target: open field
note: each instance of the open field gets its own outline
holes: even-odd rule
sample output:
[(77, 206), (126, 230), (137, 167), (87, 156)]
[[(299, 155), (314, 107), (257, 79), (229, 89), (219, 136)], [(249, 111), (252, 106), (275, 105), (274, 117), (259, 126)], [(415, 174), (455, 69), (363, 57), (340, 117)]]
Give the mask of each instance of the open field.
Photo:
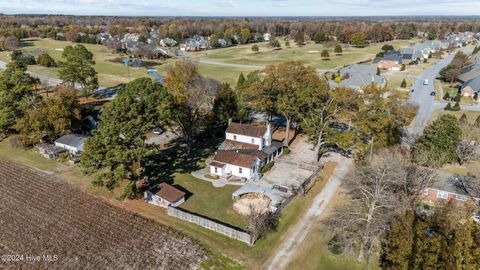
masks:
[(252, 44), (240, 45), (232, 47), (191, 53), (190, 54), (193, 58), (206, 59), (219, 62), (240, 64), (249, 65), (261, 65), (278, 64), (290, 60), (296, 60), (319, 69), (331, 69), (341, 67), (351, 63), (373, 59), (383, 45), (390, 44), (396, 48), (405, 47), (416, 41), (414, 40), (395, 40), (390, 42), (373, 44), (365, 48), (358, 48), (343, 46), (343, 53), (340, 55), (335, 55), (333, 48), (329, 48), (330, 60), (322, 60), (320, 55), (321, 51), (325, 49), (322, 44), (316, 44), (311, 41), (306, 45), (300, 47), (296, 45), (291, 41), (291, 47), (285, 47), (285, 42), (281, 40), (282, 50), (273, 50), (267, 46), (267, 42), (257, 43), (260, 49), (259, 53), (255, 53), (251, 51)]
[[(131, 80), (142, 77), (147, 77), (147, 73), (145, 68), (138, 68), (130, 67), (128, 73), (126, 68), (123, 64), (110, 62), (106, 61), (121, 57), (126, 57), (119, 54), (115, 55), (106, 47), (102, 45), (90, 44), (82, 44), (94, 54), (94, 58), (96, 62), (95, 68), (98, 73), (99, 81), (100, 86), (107, 87), (129, 82), (129, 78)], [(200, 73), (204, 76), (213, 78), (223, 83), (228, 83), (235, 85), (239, 75), (243, 72), (247, 73), (254, 70), (250, 68), (226, 68), (222, 66), (198, 63)], [(22, 47), (21, 49), (26, 51), (31, 50), (45, 50), (56, 61), (62, 61), (61, 55), (62, 53), (61, 49), (69, 45), (78, 45), (67, 41), (60, 41), (49, 39), (36, 39), (32, 41), (33, 46)], [(39, 74), (51, 77), (57, 77), (57, 68), (48, 68), (37, 65), (28, 66), (29, 71)], [(176, 59), (169, 59), (160, 65), (154, 66), (161, 75), (165, 75), (167, 68), (177, 61)], [(9, 52), (3, 51), (0, 54), (0, 60), (7, 62), (11, 61), (10, 60)]]
[(0, 196), (1, 200), (0, 217), (3, 232), (0, 236), (0, 254), (19, 254), (40, 256), (44, 255), (57, 256), (57, 260), (34, 262), (24, 259), (18, 262), (0, 262), (1, 268), (67, 269), (72, 267), (86, 269), (127, 268), (190, 269), (198, 267), (209, 255), (200, 245), (186, 236), (139, 216), (112, 206), (100, 200), (72, 188), (45, 175), (7, 161), (0, 160)]
[[(92, 44), (81, 44), (83, 45), (94, 54), (94, 59), (96, 63), (94, 67), (98, 73), (99, 81), (100, 86), (113, 86), (122, 83), (127, 83), (128, 81), (129, 75), (125, 66), (119, 63), (108, 62), (107, 60), (112, 60), (121, 56), (120, 54), (116, 55), (112, 54), (108, 48), (102, 45)], [(44, 50), (56, 61), (62, 61), (62, 49), (69, 45), (78, 45), (71, 42), (48, 39), (32, 39), (32, 46), (25, 46), (20, 49), (25, 51), (40, 50)], [(48, 68), (36, 65), (34, 66), (29, 66), (29, 70), (38, 74), (56, 77), (57, 68)], [(147, 76), (145, 68), (136, 68), (130, 67), (129, 70), (131, 80), (143, 76)], [(8, 62), (10, 59), (7, 52), (0, 52), (0, 60)]]

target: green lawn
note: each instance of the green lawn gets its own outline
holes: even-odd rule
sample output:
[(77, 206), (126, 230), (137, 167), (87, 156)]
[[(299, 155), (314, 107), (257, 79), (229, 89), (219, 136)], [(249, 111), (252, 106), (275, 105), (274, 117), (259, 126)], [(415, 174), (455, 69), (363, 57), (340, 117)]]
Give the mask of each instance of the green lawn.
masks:
[(190, 174), (176, 174), (174, 177), (174, 184), (180, 186), (190, 192), (185, 203), (179, 207), (188, 211), (217, 220), (232, 225), (241, 229), (244, 229), (246, 225), (246, 220), (233, 209), (234, 202), (232, 198), (232, 193), (238, 189), (238, 186), (227, 186), (219, 188), (214, 187), (211, 183), (203, 180), (197, 179)]
[(397, 40), (386, 43), (379, 43), (373, 44), (365, 48), (357, 48), (345, 46), (342, 55), (335, 55), (332, 48), (329, 49), (330, 55), (330, 60), (322, 60), (320, 55), (321, 51), (325, 49), (322, 44), (316, 44), (310, 41), (307, 45), (301, 46), (293, 45), (289, 48), (285, 47), (282, 40), (282, 50), (273, 50), (266, 45), (269, 43), (258, 43), (260, 50), (257, 54), (251, 51), (252, 44), (240, 45), (227, 48), (212, 50), (190, 53), (193, 58), (207, 59), (220, 62), (250, 65), (261, 65), (278, 64), (290, 60), (297, 60), (307, 65), (322, 69), (326, 69), (337, 68), (351, 63), (373, 59), (380, 49), (384, 44), (391, 44), (396, 48), (405, 47), (411, 44), (415, 40)]
[[(147, 76), (145, 68), (136, 68), (130, 67), (128, 73), (126, 68), (123, 64), (106, 61), (121, 57), (121, 55), (113, 55), (108, 48), (102, 45), (92, 44), (81, 44), (83, 45), (94, 54), (95, 65), (95, 69), (98, 73), (99, 81), (100, 86), (114, 86), (120, 83), (125, 83), (129, 81), (129, 74), (131, 79)], [(32, 39), (33, 46), (27, 46), (20, 49), (26, 51), (44, 50), (56, 61), (62, 61), (62, 49), (69, 45), (77, 45), (77, 44), (65, 41), (60, 41), (49, 39)], [(49, 76), (57, 77), (57, 68), (48, 68), (35, 65), (36, 66), (29, 66), (29, 70), (36, 73)], [(6, 61), (10, 61), (7, 51), (0, 53), (0, 60)]]
[(14, 147), (11, 142), (11, 138), (6, 138), (0, 142), (0, 158), (7, 159), (27, 166), (37, 168), (41, 170), (49, 171), (56, 170), (58, 163), (55, 161), (46, 159), (36, 151), (33, 149), (27, 149)]

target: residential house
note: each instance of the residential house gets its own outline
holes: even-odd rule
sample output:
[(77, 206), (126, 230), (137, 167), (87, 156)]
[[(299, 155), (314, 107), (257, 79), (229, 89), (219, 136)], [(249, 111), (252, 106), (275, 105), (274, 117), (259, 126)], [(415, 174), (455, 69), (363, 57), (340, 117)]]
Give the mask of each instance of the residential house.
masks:
[(441, 174), (432, 186), (423, 190), (422, 200), (431, 203), (438, 203), (447, 202), (453, 200), (458, 202), (463, 203), (474, 200), (475, 201), (480, 201), (480, 198), (473, 198), (469, 197), (467, 193), (459, 186), (459, 179), (457, 176), (453, 176), (445, 174)]
[(79, 134), (67, 134), (55, 140), (54, 145), (60, 148), (64, 149), (68, 151), (71, 157), (77, 157), (83, 152), (83, 148), (85, 140), (88, 139), (88, 136)]
[(163, 183), (156, 185), (144, 192), (144, 198), (145, 202), (166, 208), (171, 207), (177, 207), (181, 205), (185, 200), (185, 192), (178, 189), (173, 186), (166, 183)]
[(193, 37), (189, 39), (184, 43), (180, 45), (180, 49), (183, 51), (194, 51), (205, 50), (209, 48), (209, 44), (208, 39), (202, 36), (196, 35), (193, 36)]
[(97, 33), (96, 38), (97, 42), (103, 43), (111, 38), (111, 35), (107, 32), (102, 32), (98, 34)]
[(361, 92), (364, 87), (370, 84), (374, 84), (382, 86), (385, 86), (387, 82), (384, 76), (376, 75), (377, 71), (377, 65), (356, 64), (352, 64), (340, 70), (339, 72), (342, 79), (340, 82), (330, 81), (329, 82), (330, 87), (334, 88), (339, 87), (346, 87)]
[(171, 38), (165, 38), (160, 40), (160, 46), (167, 47), (172, 47), (177, 46), (177, 41)]
[(258, 126), (251, 124), (234, 123), (230, 122), (225, 134), (225, 141), (219, 147), (210, 165), (210, 173), (223, 178), (236, 177), (251, 180), (260, 179), (259, 170), (266, 164), (273, 161), (283, 153), (282, 143), (278, 141), (272, 141), (272, 131), (270, 125), (262, 126)]
[(463, 68), (462, 70), (462, 74), (459, 75), (457, 79), (460, 83), (465, 83), (474, 79), (480, 77), (480, 64), (474, 64)]
[(270, 41), (271, 39), (271, 34), (269, 33), (264, 33), (263, 38), (264, 41)]
[(377, 62), (377, 67), (381, 69), (383, 69), (395, 71), (400, 71), (403, 63), (403, 57), (400, 51), (392, 51), (385, 53), (383, 57), (380, 59), (373, 62)]
[(480, 94), (479, 96), (480, 88), (480, 77), (477, 77), (473, 79), (462, 84), (461, 88), (461, 92), (463, 96), (467, 97), (471, 97), (475, 99), (480, 102)]

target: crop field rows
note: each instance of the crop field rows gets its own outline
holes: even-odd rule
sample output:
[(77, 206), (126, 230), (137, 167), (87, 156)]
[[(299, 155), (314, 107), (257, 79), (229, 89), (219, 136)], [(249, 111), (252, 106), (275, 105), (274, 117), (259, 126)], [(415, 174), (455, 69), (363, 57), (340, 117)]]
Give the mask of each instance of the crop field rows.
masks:
[(53, 179), (12, 163), (0, 160), (0, 226), (2, 230), (0, 237), (0, 255), (20, 255), (41, 256), (45, 255), (58, 256), (58, 260), (51, 262), (30, 262), (24, 258), (17, 262), (0, 261), (0, 268), (29, 269), (156, 269), (181, 269), (196, 268), (207, 256), (206, 252), (195, 242), (189, 238), (154, 222), (140, 217), (110, 205), (103, 201), (83, 193)]

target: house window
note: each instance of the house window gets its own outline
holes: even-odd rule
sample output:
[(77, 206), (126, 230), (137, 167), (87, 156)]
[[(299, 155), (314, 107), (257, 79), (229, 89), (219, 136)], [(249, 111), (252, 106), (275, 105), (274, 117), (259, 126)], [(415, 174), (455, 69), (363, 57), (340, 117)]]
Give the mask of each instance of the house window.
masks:
[(438, 191), (437, 194), (437, 198), (444, 199), (448, 199), (448, 192), (440, 191)]
[(255, 143), (255, 139), (253, 137), (251, 140), (252, 145), (253, 144)]
[(426, 188), (423, 192), (424, 195), (427, 196), (429, 195), (429, 190), (427, 189)]
[(239, 173), (242, 174), (242, 168), (240, 166), (239, 170)]
[(237, 140), (237, 136), (235, 135), (233, 135), (233, 140), (237, 141), (235, 140)]
[(467, 199), (467, 197), (463, 195), (456, 195), (456, 200), (462, 201), (466, 201)]
[(214, 171), (216, 174), (218, 170), (217, 167), (214, 167)]

